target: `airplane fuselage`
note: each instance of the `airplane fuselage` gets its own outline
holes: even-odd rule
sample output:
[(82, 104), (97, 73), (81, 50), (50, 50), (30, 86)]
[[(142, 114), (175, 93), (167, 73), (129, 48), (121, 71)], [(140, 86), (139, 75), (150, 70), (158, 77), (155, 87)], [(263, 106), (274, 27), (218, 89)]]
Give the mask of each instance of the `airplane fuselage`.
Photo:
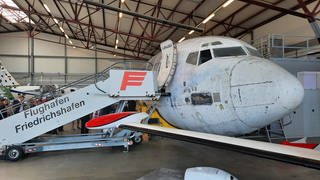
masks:
[(168, 122), (177, 127), (185, 129), (209, 133), (228, 135), (238, 135), (248, 133), (265, 126), (289, 113), (301, 103), (303, 96), (303, 89), (299, 81), (293, 76), (277, 65), (265, 59), (258, 57), (254, 48), (244, 42), (229, 38), (221, 37), (202, 37), (193, 39), (177, 44), (177, 65), (172, 81), (169, 85), (166, 90), (171, 93), (171, 96), (161, 98), (158, 108), (159, 112)]

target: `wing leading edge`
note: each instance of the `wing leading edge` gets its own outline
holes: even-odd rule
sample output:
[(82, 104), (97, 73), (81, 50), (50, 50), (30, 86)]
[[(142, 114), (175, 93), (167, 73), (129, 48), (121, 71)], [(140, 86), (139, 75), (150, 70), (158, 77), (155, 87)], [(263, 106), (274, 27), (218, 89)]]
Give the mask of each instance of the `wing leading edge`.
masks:
[(118, 127), (135, 131), (139, 131), (161, 136), (180, 140), (189, 142), (211, 146), (217, 148), (221, 148), (225, 149), (239, 152), (265, 158), (271, 159), (304, 166), (316, 169), (320, 169), (320, 152), (313, 150), (282, 145), (270, 143), (251, 140), (237, 138), (218, 135), (197, 132), (185, 130), (161, 127), (135, 123), (124, 123)]

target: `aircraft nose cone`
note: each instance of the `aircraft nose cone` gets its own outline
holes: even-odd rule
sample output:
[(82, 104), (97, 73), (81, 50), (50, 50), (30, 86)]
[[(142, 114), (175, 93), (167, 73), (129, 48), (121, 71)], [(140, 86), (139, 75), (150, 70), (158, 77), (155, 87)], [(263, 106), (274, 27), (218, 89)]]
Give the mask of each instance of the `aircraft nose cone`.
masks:
[(244, 60), (240, 62), (233, 68), (231, 76), (231, 96), (235, 112), (240, 120), (249, 127), (258, 129), (280, 119), (297, 108), (302, 101), (304, 93), (301, 83), (291, 74), (279, 66), (267, 60), (255, 59), (251, 59), (249, 60)]
[(275, 85), (277, 86), (278, 92), (278, 100), (280, 105), (285, 108), (291, 111), (298, 107), (301, 103), (303, 99), (304, 95), (304, 89), (301, 83), (295, 77), (288, 73), (283, 73), (281, 76), (276, 79), (275, 80)]

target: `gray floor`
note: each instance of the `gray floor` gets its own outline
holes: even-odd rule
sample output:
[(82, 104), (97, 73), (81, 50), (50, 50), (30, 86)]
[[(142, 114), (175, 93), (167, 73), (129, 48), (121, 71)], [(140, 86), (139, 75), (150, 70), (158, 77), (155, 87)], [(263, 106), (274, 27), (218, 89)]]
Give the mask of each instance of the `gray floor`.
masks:
[(21, 161), (12, 163), (0, 160), (0, 179), (98, 179), (109, 179), (113, 180), (132, 179), (137, 179), (155, 170), (162, 168), (166, 168), (179, 171), (184, 171), (187, 167), (203, 166), (216, 167), (227, 171), (240, 179), (311, 179), (320, 179), (320, 171), (303, 167), (265, 159), (250, 156), (237, 153), (195, 144), (157, 137), (153, 137), (148, 143), (144, 143), (134, 147), (127, 153), (122, 152), (122, 148), (112, 148), (78, 150), (40, 153), (31, 155), (27, 158)]

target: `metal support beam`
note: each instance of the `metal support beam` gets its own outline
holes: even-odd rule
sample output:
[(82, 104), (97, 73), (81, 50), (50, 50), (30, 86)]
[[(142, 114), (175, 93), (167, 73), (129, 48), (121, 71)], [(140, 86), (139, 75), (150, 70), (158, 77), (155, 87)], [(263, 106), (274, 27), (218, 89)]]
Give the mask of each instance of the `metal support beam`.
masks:
[(317, 39), (319, 44), (320, 44), (320, 29), (319, 25), (316, 20), (317, 13), (316, 13), (319, 3), (318, 1), (318, 3), (316, 7), (315, 7), (313, 11), (309, 10), (309, 9), (306, 4), (303, 0), (297, 0), (300, 6), (303, 10), (306, 15), (311, 16), (308, 19), (308, 21)]
[(320, 44), (320, 28), (318, 23), (317, 22), (317, 21), (310, 22), (309, 20), (310, 25), (314, 32), (319, 44)]
[[(35, 59), (39, 58), (44, 59), (44, 58), (51, 59), (54, 61), (54, 59), (58, 59), (60, 60), (65, 58), (65, 56), (59, 56), (43, 55), (35, 55), (34, 57)], [(29, 56), (28, 55), (8, 54), (0, 54), (0, 57), (18, 58), (26, 58), (26, 60)], [(77, 59), (91, 60), (95, 60), (95, 57), (85, 56), (68, 56), (67, 59), (72, 59), (79, 60)], [(106, 58), (100, 57), (97, 59), (101, 60), (114, 61), (115, 59), (114, 57), (110, 58)], [(133, 59), (125, 59), (128, 60), (136, 60), (136, 58), (131, 58)], [(122, 58), (121, 58), (122, 60), (124, 59)], [(98, 53), (98, 50), (97, 51)]]
[[(31, 29), (28, 33), (28, 40), (27, 38), (28, 42), (27, 41), (28, 45), (27, 43), (28, 51), (28, 53), (26, 57), (28, 61), (27, 63), (28, 67), (28, 77), (32, 76), (31, 75), (31, 70), (30, 66), (31, 62), (30, 64), (31, 60), (30, 45), (31, 41), (30, 43), (30, 39)], [(6, 55), (5, 57), (7, 57)]]
[(30, 34), (31, 39), (30, 48), (31, 48), (30, 53), (31, 53), (30, 58), (30, 62), (29, 60), (30, 64), (29, 63), (30, 70), (30, 75), (31, 85), (34, 85), (34, 80), (35, 66), (34, 51), (34, 36)]
[(95, 73), (98, 73), (98, 63), (97, 50), (96, 45), (95, 47)]
[(157, 22), (164, 24), (169, 24), (167, 25), (175, 26), (181, 28), (187, 29), (188, 30), (192, 30), (200, 32), (203, 32), (203, 29), (183, 24), (170, 21), (162, 19), (160, 19), (150, 16), (148, 16), (133, 12), (122, 9), (115, 7), (113, 7), (109, 5), (99, 3), (87, 0), (83, 0), (83, 2), (88, 4), (96, 6), (101, 8), (110, 10), (112, 11), (121, 12), (124, 14), (130, 15), (132, 16)]
[(29, 13), (28, 12), (29, 20), (28, 39), (28, 58), (27, 56), (28, 60), (28, 77), (32, 76), (31, 75), (31, 70), (30, 66), (31, 62), (30, 45), (30, 39), (32, 31), (31, 21), (30, 10), (31, 9), (29, 5), (28, 7)]
[(252, 0), (238, 0), (240, 1), (255, 5), (270, 9), (280, 12), (288, 14), (299, 17), (304, 18), (309, 18), (310, 16), (305, 14), (290, 10), (276, 6), (275, 6), (271, 4), (260, 1)]
[(64, 64), (65, 62), (64, 70), (64, 74), (65, 72), (64, 79), (66, 85), (67, 83), (67, 78), (68, 68), (68, 64), (67, 49), (67, 38), (63, 38), (65, 39), (64, 46), (65, 47), (64, 52), (64, 61), (65, 59)]

